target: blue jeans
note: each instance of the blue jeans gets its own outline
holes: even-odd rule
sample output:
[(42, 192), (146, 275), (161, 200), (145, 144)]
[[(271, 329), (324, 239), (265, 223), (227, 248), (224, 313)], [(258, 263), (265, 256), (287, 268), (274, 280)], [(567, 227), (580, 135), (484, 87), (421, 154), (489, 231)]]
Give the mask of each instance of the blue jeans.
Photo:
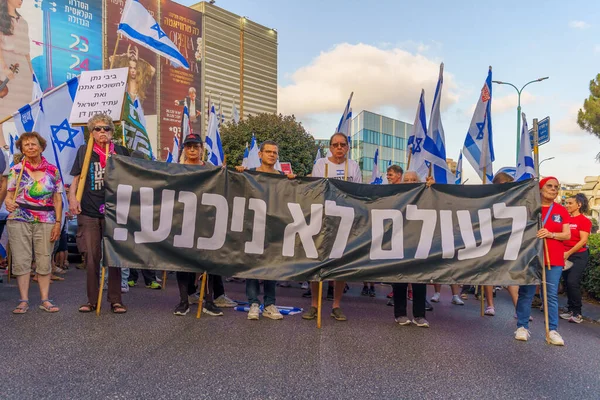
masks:
[[(246, 279), (246, 294), (250, 305), (255, 303), (260, 304), (260, 302), (258, 298), (260, 289), (259, 284), (259, 280), (255, 279)], [(274, 305), (276, 300), (275, 297), (276, 285), (276, 281), (266, 280), (263, 281), (264, 289), (264, 306)]]
[[(558, 266), (553, 266), (550, 270), (546, 269), (548, 314), (550, 330), (557, 330), (558, 326), (558, 287), (563, 268)], [(536, 289), (535, 285), (519, 286), (518, 299), (516, 308), (517, 316), (517, 327), (523, 327), (529, 330), (529, 318), (531, 314), (531, 305)]]

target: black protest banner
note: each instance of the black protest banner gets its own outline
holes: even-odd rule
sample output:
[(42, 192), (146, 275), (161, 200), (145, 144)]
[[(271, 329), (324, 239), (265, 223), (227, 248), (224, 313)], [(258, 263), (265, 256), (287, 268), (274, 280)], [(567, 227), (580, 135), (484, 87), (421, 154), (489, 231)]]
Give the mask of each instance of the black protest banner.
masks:
[(114, 155), (108, 162), (106, 186), (106, 226), (104, 242), (104, 264), (109, 266), (212, 273), (225, 276), (279, 280), (316, 280), (335, 279), (353, 281), (494, 284), (502, 285), (539, 283), (542, 242), (535, 238), (540, 208), (538, 185), (533, 181), (499, 185), (434, 185), (429, 189), (422, 184), (378, 185), (357, 184), (331, 179), (308, 178), (289, 180), (283, 176), (255, 173), (240, 173), (226, 169), (162, 163)]

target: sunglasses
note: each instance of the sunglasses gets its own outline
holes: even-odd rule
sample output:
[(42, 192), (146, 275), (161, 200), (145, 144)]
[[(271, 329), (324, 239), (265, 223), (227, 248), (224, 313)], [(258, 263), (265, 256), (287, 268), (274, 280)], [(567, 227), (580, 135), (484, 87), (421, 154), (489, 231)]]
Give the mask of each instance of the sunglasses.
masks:
[(109, 126), (97, 126), (92, 129), (96, 132), (99, 132), (103, 130), (106, 132), (108, 132), (112, 131), (112, 128)]
[(332, 142), (331, 147), (337, 148), (339, 147), (343, 148), (347, 147), (347, 144), (345, 143), (333, 143)]

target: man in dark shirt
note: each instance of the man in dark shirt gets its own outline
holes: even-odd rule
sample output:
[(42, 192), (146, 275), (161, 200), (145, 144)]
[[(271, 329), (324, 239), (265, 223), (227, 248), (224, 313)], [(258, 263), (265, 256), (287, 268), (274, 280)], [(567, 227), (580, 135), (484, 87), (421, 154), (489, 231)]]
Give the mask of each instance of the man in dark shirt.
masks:
[[(113, 144), (111, 140), (114, 132), (114, 124), (112, 118), (105, 114), (96, 114), (88, 122), (88, 130), (95, 140), (88, 172), (85, 181), (85, 185), (81, 202), (76, 199), (76, 195), (86, 151), (86, 145), (82, 145), (78, 150), (71, 172), (74, 177), (69, 194), (70, 213), (77, 216), (78, 234), (81, 239), (81, 246), (84, 253), (87, 273), (87, 290), (88, 302), (79, 308), (79, 312), (91, 312), (97, 308), (99, 285), (99, 274), (101, 258), (101, 244), (104, 227), (104, 199), (105, 195), (104, 182), (105, 168), (108, 156), (116, 154), (130, 156), (130, 152), (127, 148)], [(110, 267), (108, 271), (108, 293), (107, 298), (114, 313), (126, 313), (126, 307), (122, 304), (120, 283), (121, 279), (121, 269)], [(106, 152), (107, 144), (109, 150)]]

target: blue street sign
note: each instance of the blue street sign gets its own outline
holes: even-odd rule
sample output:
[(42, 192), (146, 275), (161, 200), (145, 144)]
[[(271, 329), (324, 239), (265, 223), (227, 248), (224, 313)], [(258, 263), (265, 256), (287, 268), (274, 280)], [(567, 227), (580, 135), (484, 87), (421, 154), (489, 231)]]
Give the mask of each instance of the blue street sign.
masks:
[[(550, 117), (547, 117), (538, 122), (538, 145), (540, 146), (550, 141)], [(531, 145), (533, 149), (534, 144), (533, 139), (533, 129), (529, 130)]]

